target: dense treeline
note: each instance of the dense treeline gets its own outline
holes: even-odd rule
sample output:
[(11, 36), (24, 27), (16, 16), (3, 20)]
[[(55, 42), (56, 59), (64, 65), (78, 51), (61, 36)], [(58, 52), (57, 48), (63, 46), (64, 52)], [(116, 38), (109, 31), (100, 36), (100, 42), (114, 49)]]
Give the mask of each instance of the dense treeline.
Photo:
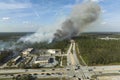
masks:
[(76, 41), (78, 44), (80, 52), (83, 57), (89, 66), (90, 65), (96, 65), (111, 64), (116, 64), (120, 63), (120, 40), (102, 40), (95, 38), (97, 39), (90, 37), (83, 37), (85, 38), (80, 38), (78, 39), (77, 37)]
[(8, 61), (13, 54), (13, 52), (11, 51), (1, 51), (0, 54), (0, 65)]
[(16, 77), (13, 77), (13, 80), (39, 80), (37, 78), (37, 74), (31, 75), (33, 74), (25, 74), (21, 75), (17, 75)]
[(17, 40), (23, 36), (32, 34), (32, 32), (21, 32), (23, 33), (19, 32), (4, 32), (6, 33), (2, 32), (4, 33), (0, 33), (0, 40), (7, 41), (12, 40), (10, 39), (15, 40)]
[(58, 41), (50, 43), (46, 42), (35, 43), (30, 45), (30, 44), (27, 46), (32, 47), (36, 49), (60, 49), (65, 50), (65, 49), (68, 45), (70, 42), (68, 40), (64, 40), (62, 41)]

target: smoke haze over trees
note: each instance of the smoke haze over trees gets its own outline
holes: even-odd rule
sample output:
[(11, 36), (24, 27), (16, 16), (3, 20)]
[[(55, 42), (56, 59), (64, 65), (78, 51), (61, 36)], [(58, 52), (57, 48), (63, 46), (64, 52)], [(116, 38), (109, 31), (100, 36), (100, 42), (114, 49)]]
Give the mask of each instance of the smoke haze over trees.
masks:
[(60, 40), (73, 37), (74, 36), (78, 36), (83, 30), (84, 29), (88, 27), (89, 27), (89, 25), (96, 21), (98, 19), (101, 12), (100, 6), (96, 3), (92, 2), (86, 2), (88, 3), (84, 3), (79, 5), (74, 6), (71, 14), (69, 19), (66, 20), (62, 25), (61, 29), (58, 29), (54, 35), (54, 38), (58, 40)]
[(53, 28), (51, 29), (47, 28), (43, 30), (47, 30), (45, 32), (41, 30), (36, 32), (37, 33), (31, 34), (33, 35), (23, 37), (19, 39), (19, 41), (28, 42), (34, 43), (35, 42), (41, 42), (46, 41), (51, 42), (53, 40), (61, 40), (73, 37), (73, 36), (77, 36), (86, 28), (90, 26), (90, 25), (98, 20), (101, 12), (101, 8), (100, 7), (97, 3), (91, 1), (89, 2), (90, 1), (80, 4), (75, 5), (72, 9), (72, 11), (68, 18), (62, 23), (60, 24), (62, 25), (55, 25), (59, 28), (55, 29), (57, 28), (53, 26)]

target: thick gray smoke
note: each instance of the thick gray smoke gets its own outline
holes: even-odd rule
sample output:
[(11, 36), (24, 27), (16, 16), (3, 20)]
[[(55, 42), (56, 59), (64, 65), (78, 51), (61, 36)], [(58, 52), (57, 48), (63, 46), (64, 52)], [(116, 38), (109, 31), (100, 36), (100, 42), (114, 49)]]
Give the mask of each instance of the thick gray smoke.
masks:
[(45, 29), (40, 29), (35, 33), (29, 36), (25, 36), (19, 39), (18, 41), (27, 42), (33, 43), (38, 42), (48, 41), (49, 42), (53, 40), (51, 39), (56, 40), (62, 40), (68, 38), (70, 38), (74, 36), (78, 36), (83, 30), (84, 29), (88, 27), (93, 23), (97, 21), (99, 18), (99, 16), (101, 12), (100, 6), (98, 4), (91, 1), (90, 1), (80, 4), (74, 6), (70, 15), (68, 19), (64, 20), (64, 23), (62, 19), (62, 22), (60, 21), (55, 22), (55, 24), (57, 24), (62, 23), (62, 24), (50, 27), (42, 27)]
[(83, 30), (84, 29), (90, 25), (91, 24), (95, 22), (99, 17), (101, 12), (101, 8), (100, 7), (97, 3), (92, 2), (88, 2), (86, 3), (82, 3), (84, 4), (74, 6), (74, 7), (70, 16), (70, 18), (65, 21), (62, 25), (61, 29), (58, 29), (54, 35), (54, 39), (57, 40), (62, 40), (68, 38), (70, 38), (74, 36), (78, 36)]

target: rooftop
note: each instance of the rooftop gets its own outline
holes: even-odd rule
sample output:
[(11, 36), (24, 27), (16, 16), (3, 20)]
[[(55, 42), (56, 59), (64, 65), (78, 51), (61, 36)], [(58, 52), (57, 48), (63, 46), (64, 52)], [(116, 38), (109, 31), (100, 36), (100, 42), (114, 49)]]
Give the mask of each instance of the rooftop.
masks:
[(40, 61), (47, 60), (51, 57), (47, 56), (40, 56), (38, 57), (37, 57), (36, 61)]

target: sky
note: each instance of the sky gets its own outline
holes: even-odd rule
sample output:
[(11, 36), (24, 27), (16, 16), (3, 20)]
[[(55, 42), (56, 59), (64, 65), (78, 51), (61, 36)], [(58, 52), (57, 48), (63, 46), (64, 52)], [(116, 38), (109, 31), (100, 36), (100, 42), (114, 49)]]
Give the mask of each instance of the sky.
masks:
[[(57, 23), (66, 18), (68, 18), (72, 10), (72, 7), (77, 4), (80, 4), (89, 0), (0, 0), (0, 32), (35, 32), (40, 29), (42, 30), (42, 28), (47, 29), (43, 27), (48, 27), (50, 28)], [(101, 20), (100, 24), (97, 25), (92, 28), (88, 28), (86, 31), (96, 32), (98, 31), (102, 32), (106, 31), (111, 32), (120, 32), (120, 9), (120, 0), (90, 0), (98, 3), (101, 7), (102, 9)]]

